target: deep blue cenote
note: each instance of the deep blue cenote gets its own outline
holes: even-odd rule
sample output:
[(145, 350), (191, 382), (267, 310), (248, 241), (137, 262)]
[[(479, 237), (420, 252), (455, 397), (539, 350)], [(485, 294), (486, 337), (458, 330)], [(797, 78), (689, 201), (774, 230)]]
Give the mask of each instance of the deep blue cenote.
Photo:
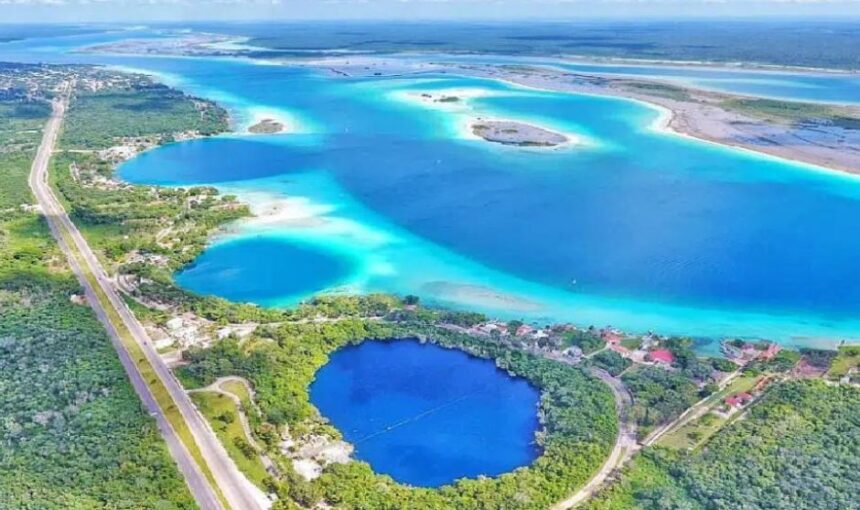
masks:
[(462, 477), (494, 476), (531, 463), (540, 453), (534, 437), (539, 425), (537, 418), (538, 391), (523, 379), (513, 378), (497, 368), (492, 361), (472, 357), (460, 351), (446, 349), (412, 339), (386, 341), (369, 341), (337, 351), (318, 373), (310, 389), (311, 400), (355, 448), (356, 457), (369, 463), (376, 472), (389, 475), (399, 482), (417, 486), (434, 487), (450, 483)]

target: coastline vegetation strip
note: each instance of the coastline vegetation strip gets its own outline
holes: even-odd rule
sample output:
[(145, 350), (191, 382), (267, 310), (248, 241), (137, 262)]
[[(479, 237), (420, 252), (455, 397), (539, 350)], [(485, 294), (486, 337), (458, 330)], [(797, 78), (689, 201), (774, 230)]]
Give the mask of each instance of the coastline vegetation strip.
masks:
[[(133, 337), (108, 297), (104, 292), (81, 251), (72, 234), (50, 211), (46, 211), (48, 221), (60, 235), (59, 242), (66, 247), (66, 252), (73, 258), (69, 262), (79, 270), (82, 276), (86, 279), (107, 316), (108, 323), (121, 341), (125, 350), (136, 366), (152, 395), (164, 412), (171, 426), (193, 458), (198, 467), (207, 479), (224, 508), (230, 508), (199, 448), (184, 418), (161, 380), (147, 359), (145, 354)], [(49, 184), (48, 191), (59, 206), (60, 203), (53, 189)]]

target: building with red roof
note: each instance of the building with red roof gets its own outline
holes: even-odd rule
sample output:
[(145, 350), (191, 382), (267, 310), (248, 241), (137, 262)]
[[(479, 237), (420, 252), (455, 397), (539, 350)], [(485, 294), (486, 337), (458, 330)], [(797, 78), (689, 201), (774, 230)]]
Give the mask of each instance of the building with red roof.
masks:
[(622, 335), (615, 331), (611, 330), (604, 330), (601, 332), (601, 336), (604, 341), (609, 344), (619, 344), (623, 338)]
[(519, 326), (515, 332), (516, 336), (524, 336), (530, 334), (534, 332), (534, 328), (528, 325), (523, 324)]
[(740, 408), (738, 407), (742, 407), (754, 399), (751, 394), (744, 392), (730, 396), (725, 399), (725, 403), (730, 406)]
[(779, 353), (781, 349), (780, 346), (775, 343), (771, 343), (760, 355), (759, 358), (763, 360), (770, 360)]
[(668, 365), (671, 365), (675, 360), (673, 353), (667, 349), (657, 349), (649, 352), (648, 355), (648, 359), (651, 361)]

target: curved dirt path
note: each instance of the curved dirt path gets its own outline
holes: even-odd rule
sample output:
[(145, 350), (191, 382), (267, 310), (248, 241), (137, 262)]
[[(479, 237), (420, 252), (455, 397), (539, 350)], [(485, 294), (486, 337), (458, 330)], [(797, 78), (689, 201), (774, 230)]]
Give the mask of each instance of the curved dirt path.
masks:
[(591, 373), (609, 386), (615, 398), (616, 408), (619, 420), (619, 432), (612, 450), (604, 463), (595, 475), (582, 487), (569, 497), (553, 506), (550, 510), (567, 510), (573, 508), (588, 499), (602, 487), (610, 475), (617, 469), (623, 466), (641, 448), (637, 440), (637, 429), (635, 421), (628, 415), (633, 403), (632, 396), (621, 380), (611, 375), (602, 369), (592, 368)]

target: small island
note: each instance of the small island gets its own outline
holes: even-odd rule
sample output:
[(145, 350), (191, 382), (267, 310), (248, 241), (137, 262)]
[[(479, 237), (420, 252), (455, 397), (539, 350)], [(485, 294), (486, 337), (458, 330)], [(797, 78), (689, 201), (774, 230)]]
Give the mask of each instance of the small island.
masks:
[(283, 132), (285, 128), (284, 124), (273, 119), (269, 118), (265, 118), (248, 128), (248, 132), (255, 134), (273, 134)]
[(437, 103), (455, 103), (460, 102), (460, 98), (455, 95), (444, 95), (444, 94), (437, 96), (427, 93), (422, 93), (421, 96), (423, 99), (431, 101)]
[(512, 121), (493, 121), (479, 119), (471, 124), (471, 130), (473, 134), (491, 142), (509, 145), (532, 147), (555, 147), (566, 143), (570, 141), (567, 137), (561, 134), (531, 125)]

